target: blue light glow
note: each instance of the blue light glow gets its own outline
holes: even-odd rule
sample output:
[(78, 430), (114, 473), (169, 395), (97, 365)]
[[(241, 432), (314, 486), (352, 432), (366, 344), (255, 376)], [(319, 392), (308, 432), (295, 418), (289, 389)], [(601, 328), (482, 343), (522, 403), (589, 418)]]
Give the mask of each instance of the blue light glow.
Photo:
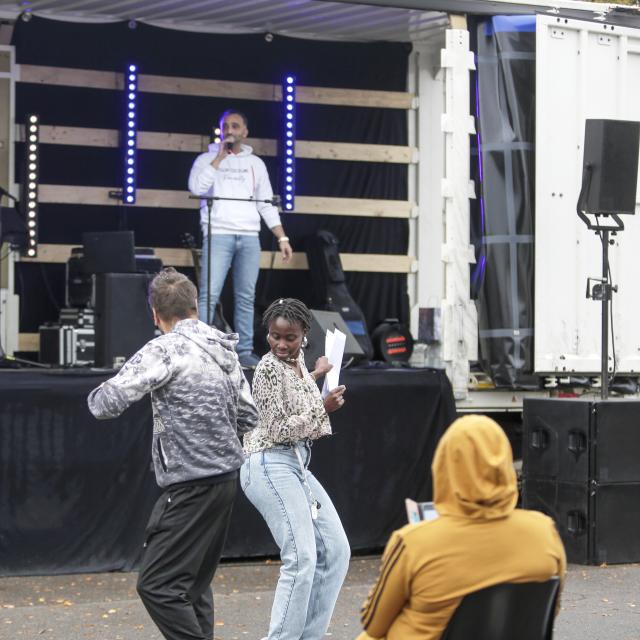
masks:
[(294, 150), (295, 146), (296, 96), (296, 79), (294, 75), (286, 75), (283, 81), (282, 90), (283, 140), (284, 144), (281, 147), (281, 159), (284, 170), (284, 189), (285, 209), (289, 211), (294, 210), (295, 190), (295, 177), (296, 167)]
[(123, 129), (122, 135), (125, 141), (123, 159), (124, 159), (123, 182), (123, 190), (124, 194), (123, 201), (127, 204), (133, 204), (136, 200), (136, 140), (137, 134), (136, 111), (137, 89), (137, 64), (128, 64), (125, 68), (125, 110), (126, 118), (123, 123)]

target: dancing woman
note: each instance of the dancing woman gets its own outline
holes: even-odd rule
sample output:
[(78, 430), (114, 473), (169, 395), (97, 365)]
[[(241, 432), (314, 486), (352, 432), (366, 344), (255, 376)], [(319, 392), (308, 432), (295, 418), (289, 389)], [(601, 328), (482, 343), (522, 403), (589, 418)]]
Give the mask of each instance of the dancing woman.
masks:
[(272, 609), (268, 640), (318, 640), (325, 635), (342, 584), (347, 572), (350, 554), (349, 545), (339, 517), (327, 493), (308, 469), (313, 441), (332, 433), (328, 413), (343, 407), (345, 386), (339, 386), (323, 400), (315, 381), (332, 368), (325, 357), (319, 358), (313, 372), (307, 371), (302, 351), (311, 322), (311, 314), (305, 305), (295, 298), (278, 299), (268, 307), (263, 317), (270, 349), (257, 366), (253, 380), (253, 395), (259, 414), (259, 426), (244, 438), (244, 449), (248, 457), (241, 469), (241, 486), (247, 497), (263, 516), (280, 550), (282, 566)]

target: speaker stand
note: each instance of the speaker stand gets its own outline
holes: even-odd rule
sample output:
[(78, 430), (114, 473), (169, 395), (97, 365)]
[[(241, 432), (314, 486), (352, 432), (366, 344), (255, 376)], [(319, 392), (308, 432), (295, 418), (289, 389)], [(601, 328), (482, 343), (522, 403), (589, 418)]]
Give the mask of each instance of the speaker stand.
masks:
[[(601, 302), (601, 399), (607, 399), (609, 394), (608, 350), (609, 334), (609, 309), (612, 302), (612, 294), (618, 290), (618, 286), (611, 283), (611, 278), (608, 254), (610, 244), (614, 243), (609, 234), (615, 235), (619, 232), (624, 230), (624, 224), (617, 213), (599, 213), (586, 211), (586, 199), (590, 188), (592, 168), (591, 164), (586, 164), (583, 171), (582, 186), (577, 205), (577, 213), (579, 217), (586, 225), (589, 230), (593, 230), (600, 239), (602, 246), (602, 275), (600, 279), (588, 278), (586, 297)], [(594, 222), (588, 217), (588, 213), (594, 216)], [(597, 282), (592, 286), (593, 281)]]

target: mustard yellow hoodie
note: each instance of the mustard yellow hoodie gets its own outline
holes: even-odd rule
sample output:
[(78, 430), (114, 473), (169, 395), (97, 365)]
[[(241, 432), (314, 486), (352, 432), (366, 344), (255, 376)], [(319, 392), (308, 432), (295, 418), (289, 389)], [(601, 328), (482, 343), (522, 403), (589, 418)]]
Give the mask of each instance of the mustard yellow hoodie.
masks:
[(541, 513), (516, 509), (517, 487), (510, 444), (501, 428), (492, 420), (483, 416), (471, 415), (456, 420), (440, 440), (432, 466), (435, 506), (440, 516), (435, 520), (406, 526), (392, 534), (383, 556), (380, 577), (363, 606), (361, 619), (365, 631), (357, 639), (382, 638), (389, 640), (436, 640), (440, 638), (456, 608), (466, 594), (503, 582), (544, 581), (556, 574), (564, 578), (566, 563), (564, 549), (552, 520)]

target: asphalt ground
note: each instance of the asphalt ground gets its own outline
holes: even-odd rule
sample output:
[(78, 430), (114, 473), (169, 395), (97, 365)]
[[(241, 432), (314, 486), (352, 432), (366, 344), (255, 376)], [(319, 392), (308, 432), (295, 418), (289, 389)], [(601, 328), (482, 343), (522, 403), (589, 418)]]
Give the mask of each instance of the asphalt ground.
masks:
[[(109, 573), (37, 577), (16, 577), (0, 578), (0, 640), (163, 640), (149, 618), (135, 591), (136, 573)], [(554, 640), (640, 640), (640, 564), (593, 567), (570, 565), (562, 602), (562, 610), (556, 622)], [(280, 565), (276, 561), (222, 563), (214, 581), (217, 640), (258, 640), (266, 634), (273, 593)], [(359, 632), (359, 608), (378, 572), (379, 557), (353, 558), (327, 637), (336, 640), (353, 640)]]

